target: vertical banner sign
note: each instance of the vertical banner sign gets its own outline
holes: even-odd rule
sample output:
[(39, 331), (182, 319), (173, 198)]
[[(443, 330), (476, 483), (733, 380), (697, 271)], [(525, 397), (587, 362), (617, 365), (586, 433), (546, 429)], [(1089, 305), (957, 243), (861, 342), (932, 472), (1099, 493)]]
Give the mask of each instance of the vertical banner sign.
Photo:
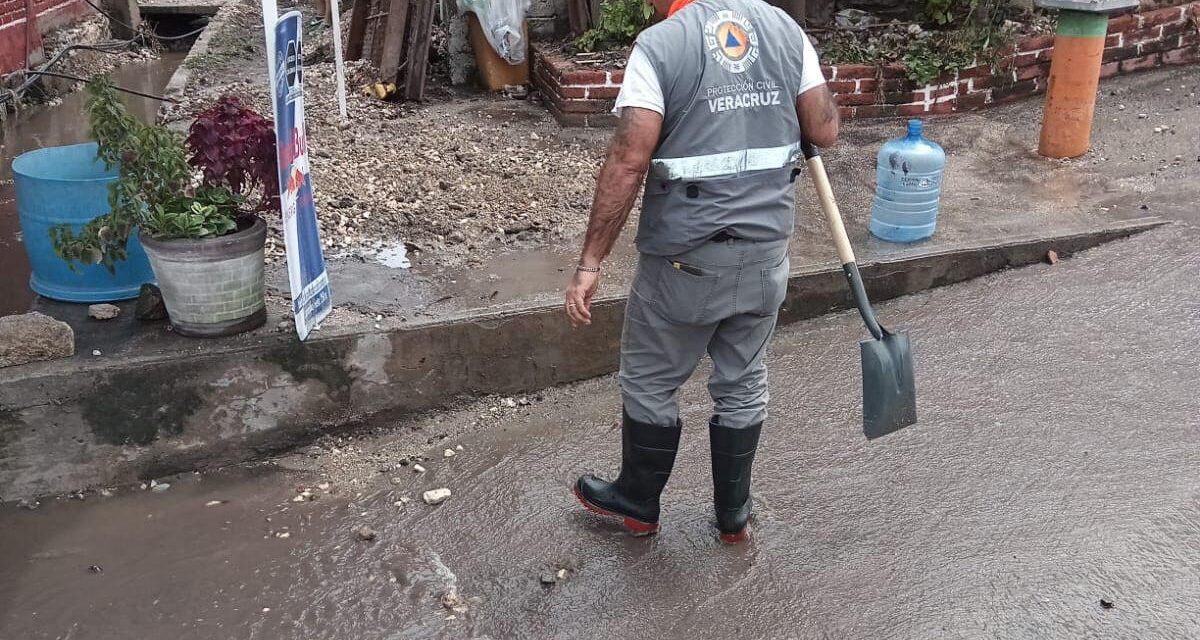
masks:
[(301, 14), (295, 10), (282, 15), (275, 24), (274, 37), (273, 93), (281, 204), (289, 280), (296, 328), (301, 340), (331, 311), (331, 293), (323, 259), (309, 167), (304, 117)]

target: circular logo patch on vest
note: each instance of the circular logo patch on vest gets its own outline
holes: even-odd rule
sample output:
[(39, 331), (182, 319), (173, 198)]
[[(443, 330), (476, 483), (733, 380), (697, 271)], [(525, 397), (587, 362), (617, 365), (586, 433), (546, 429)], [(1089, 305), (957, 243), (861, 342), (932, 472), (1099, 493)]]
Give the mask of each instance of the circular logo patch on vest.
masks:
[(753, 24), (746, 18), (732, 11), (724, 10), (716, 13), (705, 23), (704, 29), (706, 49), (711, 58), (729, 72), (740, 73), (749, 68), (758, 58), (758, 40)]

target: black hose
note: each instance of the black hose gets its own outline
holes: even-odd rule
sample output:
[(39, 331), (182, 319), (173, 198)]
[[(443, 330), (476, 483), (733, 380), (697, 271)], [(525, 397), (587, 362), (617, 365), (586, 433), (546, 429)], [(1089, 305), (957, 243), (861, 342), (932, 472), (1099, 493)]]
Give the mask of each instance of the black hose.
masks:
[[(162, 96), (150, 94), (114, 85), (113, 89), (134, 95), (151, 99), (179, 104), (180, 101)], [(86, 83), (89, 79), (74, 75), (56, 72), (30, 70), (29, 74), (50, 76), (73, 80)]]

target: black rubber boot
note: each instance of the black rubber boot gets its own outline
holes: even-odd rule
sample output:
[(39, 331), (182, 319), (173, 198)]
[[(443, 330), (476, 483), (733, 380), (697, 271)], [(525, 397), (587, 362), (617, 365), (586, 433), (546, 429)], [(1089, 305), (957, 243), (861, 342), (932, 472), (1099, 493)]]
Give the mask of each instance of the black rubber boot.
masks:
[(589, 474), (579, 478), (574, 489), (575, 495), (586, 508), (601, 515), (621, 518), (623, 526), (635, 535), (649, 535), (657, 532), (660, 509), (659, 499), (673, 467), (681, 434), (681, 421), (671, 428), (633, 421), (626, 413), (623, 417), (622, 432), (622, 466), (620, 474), (614, 482), (608, 482)]
[(736, 544), (746, 539), (749, 534), (748, 522), (752, 508), (752, 501), (750, 496), (751, 470), (757, 447), (762, 423), (757, 423), (744, 428), (732, 428), (719, 425), (715, 416), (709, 423), (714, 487), (714, 498), (720, 539), (727, 544)]

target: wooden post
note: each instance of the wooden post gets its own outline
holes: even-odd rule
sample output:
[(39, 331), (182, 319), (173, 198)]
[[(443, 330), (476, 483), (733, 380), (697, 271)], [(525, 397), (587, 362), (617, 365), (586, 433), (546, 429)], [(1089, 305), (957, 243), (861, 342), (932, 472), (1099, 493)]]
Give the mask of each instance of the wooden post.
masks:
[(397, 76), (402, 54), (408, 18), (409, 0), (390, 0), (380, 62), (381, 82), (400, 82)]
[(351, 19), (347, 37), (346, 56), (347, 60), (357, 60), (363, 58), (363, 50), (367, 21), (367, 15), (370, 10), (370, 0), (354, 0), (351, 9)]
[(126, 40), (133, 38), (141, 27), (141, 17), (139, 8), (136, 0), (101, 0), (100, 4), (114, 19), (109, 21), (111, 34), (115, 39)]
[(414, 0), (413, 7), (413, 14), (409, 31), (407, 51), (407, 60), (406, 97), (411, 100), (423, 100), (428, 63), (433, 16), (435, 5), (435, 0)]

